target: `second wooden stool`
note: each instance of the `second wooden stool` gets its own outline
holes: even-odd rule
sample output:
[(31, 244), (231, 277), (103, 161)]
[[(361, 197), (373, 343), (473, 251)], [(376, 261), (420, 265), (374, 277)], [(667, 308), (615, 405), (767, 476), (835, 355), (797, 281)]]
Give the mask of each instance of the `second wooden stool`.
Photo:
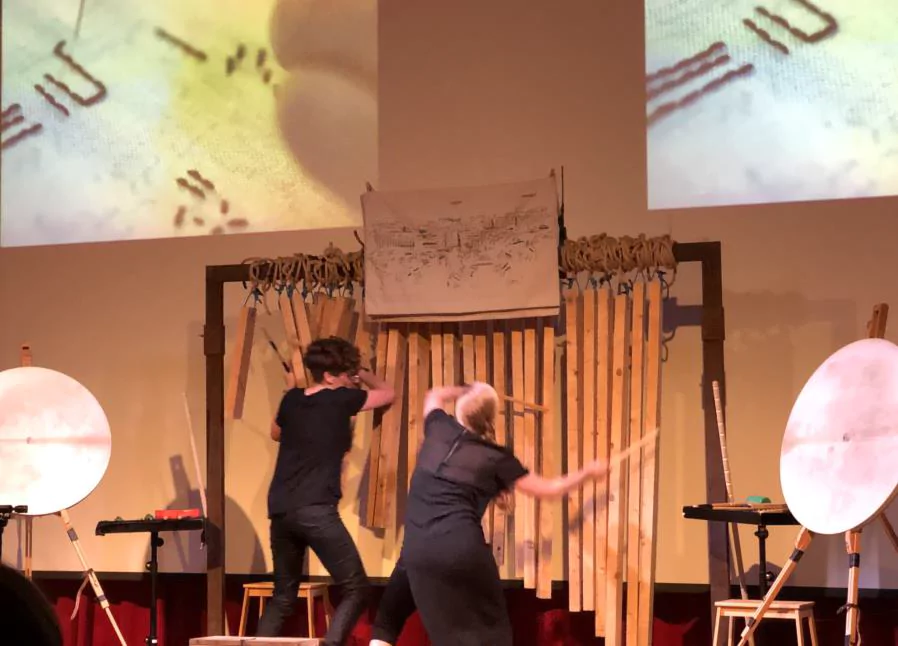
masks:
[[(306, 600), (308, 628), (308, 637), (317, 637), (315, 626), (315, 599), (320, 598), (324, 603), (326, 626), (329, 628), (333, 610), (329, 600), (327, 584), (323, 583), (303, 582), (298, 588), (297, 598)], [(273, 597), (274, 587), (274, 582), (260, 582), (245, 584), (238, 636), (244, 636), (251, 598), (259, 598), (259, 617), (261, 618), (265, 607), (266, 599)]]
[[(802, 601), (774, 601), (763, 616), (763, 620), (774, 619), (794, 621), (796, 626), (797, 644), (801, 646), (805, 645), (802, 621), (807, 619), (812, 646), (818, 646), (813, 610), (815, 603)], [(730, 599), (716, 602), (716, 617), (713, 643), (717, 643), (718, 632), (721, 619), (728, 618), (728, 646), (734, 646), (734, 633), (733, 618), (750, 618), (761, 604), (761, 600)]]

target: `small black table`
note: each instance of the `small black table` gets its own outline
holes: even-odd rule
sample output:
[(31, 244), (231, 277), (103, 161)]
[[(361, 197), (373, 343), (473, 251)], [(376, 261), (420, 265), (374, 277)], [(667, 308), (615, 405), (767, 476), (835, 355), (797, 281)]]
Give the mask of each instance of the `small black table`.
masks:
[(176, 531), (193, 531), (205, 529), (205, 518), (159, 519), (148, 519), (100, 521), (97, 525), (95, 534), (99, 536), (116, 533), (150, 533), (151, 557), (146, 566), (150, 573), (151, 589), (150, 621), (149, 634), (145, 641), (147, 646), (157, 646), (157, 597), (156, 584), (158, 569), (158, 548), (165, 543), (159, 536), (159, 532)]
[(796, 526), (801, 525), (794, 517), (786, 505), (764, 505), (752, 506), (748, 504), (735, 506), (714, 506), (710, 504), (695, 505), (682, 507), (684, 518), (701, 520), (712, 522), (721, 522), (752, 525), (756, 526), (755, 535), (758, 539), (759, 569), (759, 587), (761, 599), (766, 595), (768, 584), (773, 578), (771, 573), (767, 572), (766, 545), (766, 540), (769, 534), (767, 526)]

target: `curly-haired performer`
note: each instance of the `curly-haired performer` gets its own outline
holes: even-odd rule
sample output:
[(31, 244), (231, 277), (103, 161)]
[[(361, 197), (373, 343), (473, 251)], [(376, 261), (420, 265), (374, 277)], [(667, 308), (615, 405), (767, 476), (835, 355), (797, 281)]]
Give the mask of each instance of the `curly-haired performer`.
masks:
[[(495, 390), (488, 384), (476, 383), (471, 386), (437, 388), (428, 392), (424, 405), (425, 434), (409, 492), (405, 525), (405, 537), (399, 561), (384, 594), (372, 634), (371, 646), (395, 645), (403, 625), (416, 606), (433, 646), (512, 646), (512, 634), (499, 573), (490, 547), (484, 541), (481, 519), (490, 500), (513, 489), (533, 498), (553, 498), (565, 495), (589, 478), (596, 479), (608, 473), (606, 463), (594, 461), (578, 472), (555, 478), (545, 478), (528, 472), (510, 450), (495, 443), (494, 424), (499, 401)], [(443, 404), (456, 398), (456, 418), (443, 411)]]
[[(270, 537), (274, 567), (274, 594), (259, 623), (257, 636), (278, 636), (285, 618), (293, 613), (306, 550), (312, 548), (337, 585), (343, 587), (343, 597), (335, 612), (323, 644), (330, 646), (342, 646), (368, 603), (370, 585), (357, 549), (338, 512), (338, 503), (342, 496), (341, 473), (344, 456), (352, 446), (352, 419), (358, 412), (388, 406), (394, 399), (394, 389), (367, 370), (360, 370), (360, 354), (357, 348), (343, 338), (332, 337), (311, 342), (305, 350), (303, 360), (315, 384), (307, 388), (297, 388), (288, 380), (289, 388), (283, 397), (271, 429), (271, 437), (280, 443), (275, 469), (268, 495)], [(367, 391), (358, 388), (358, 380), (367, 386)]]

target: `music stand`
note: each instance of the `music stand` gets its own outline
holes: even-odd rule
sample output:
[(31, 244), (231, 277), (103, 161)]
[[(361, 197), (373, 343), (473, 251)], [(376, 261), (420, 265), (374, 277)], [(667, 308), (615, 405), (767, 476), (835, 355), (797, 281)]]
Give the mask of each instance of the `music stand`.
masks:
[(898, 552), (898, 539), (884, 512), (898, 494), (898, 473), (893, 458), (898, 454), (898, 346), (881, 338), (869, 338), (844, 346), (822, 363), (804, 386), (791, 411), (781, 449), (780, 477), (784, 495), (789, 509), (801, 525), (792, 554), (742, 633), (739, 646), (747, 644), (761, 620), (805, 552), (815, 534), (844, 534), (849, 558), (849, 574), (845, 645), (856, 646), (858, 636), (858, 593), (861, 531), (868, 524), (880, 518)]
[(96, 528), (96, 534), (100, 536), (116, 533), (150, 533), (150, 560), (145, 564), (150, 574), (151, 590), (150, 617), (149, 633), (145, 641), (147, 646), (154, 646), (158, 645), (157, 632), (157, 585), (158, 563), (158, 549), (165, 543), (159, 536), (159, 532), (193, 530), (203, 530), (205, 526), (205, 518), (190, 518), (168, 519), (146, 518), (148, 519), (100, 521)]
[(69, 517), (68, 509), (81, 502), (95, 489), (105, 474), (111, 454), (111, 434), (107, 418), (100, 404), (88, 389), (67, 375), (44, 368), (27, 366), (0, 371), (0, 463), (5, 468), (0, 483), (0, 500), (22, 501), (28, 509), (26, 516), (58, 515), (62, 520), (68, 537), (81, 563), (85, 577), (89, 580), (101, 606), (107, 615), (122, 646), (127, 644), (112, 614), (108, 600), (93, 569), (89, 566)]

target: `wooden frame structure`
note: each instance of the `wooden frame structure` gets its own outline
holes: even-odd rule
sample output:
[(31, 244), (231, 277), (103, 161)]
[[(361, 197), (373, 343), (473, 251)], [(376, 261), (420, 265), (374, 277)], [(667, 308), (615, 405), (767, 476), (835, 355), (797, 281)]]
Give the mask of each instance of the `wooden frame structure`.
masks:
[[(207, 579), (207, 634), (223, 634), (225, 594), (225, 462), (224, 439), (225, 405), (225, 363), (224, 287), (226, 283), (250, 282), (250, 264), (206, 266), (204, 348), (206, 368), (206, 442), (207, 456), (206, 477), (208, 512), (206, 529)], [(721, 386), (723, 411), (726, 406), (724, 359), (725, 330), (722, 291), (721, 246), (719, 242), (699, 242), (695, 243), (674, 243), (673, 250), (677, 263), (700, 263), (702, 286), (702, 404), (704, 408), (706, 488), (707, 502), (726, 500), (726, 493), (715, 407), (710, 384), (716, 380)], [(726, 524), (708, 523), (709, 560), (708, 565), (711, 599), (710, 611), (713, 615), (715, 602), (729, 598), (729, 550)]]

